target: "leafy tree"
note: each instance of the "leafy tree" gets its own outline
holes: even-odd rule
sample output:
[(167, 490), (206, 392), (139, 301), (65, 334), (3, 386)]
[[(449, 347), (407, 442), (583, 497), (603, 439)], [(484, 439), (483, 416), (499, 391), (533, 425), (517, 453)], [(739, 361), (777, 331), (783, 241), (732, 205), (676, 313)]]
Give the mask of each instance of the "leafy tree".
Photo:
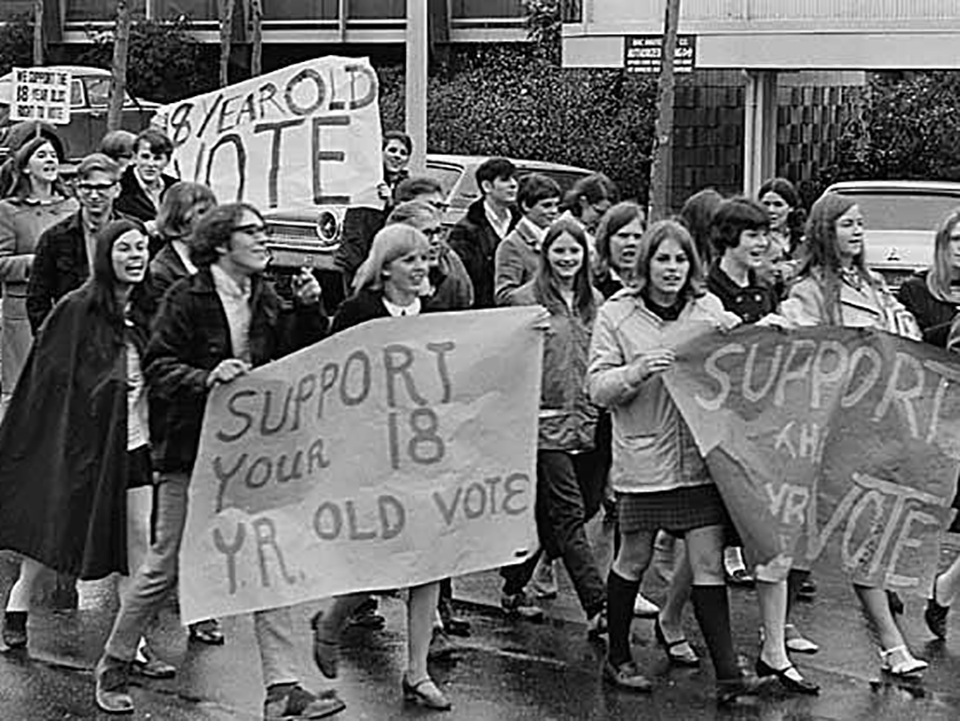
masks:
[(9, 72), (12, 67), (29, 67), (32, 63), (32, 40), (33, 36), (32, 21), (30, 15), (21, 15), (4, 22), (0, 27), (0, 76)]

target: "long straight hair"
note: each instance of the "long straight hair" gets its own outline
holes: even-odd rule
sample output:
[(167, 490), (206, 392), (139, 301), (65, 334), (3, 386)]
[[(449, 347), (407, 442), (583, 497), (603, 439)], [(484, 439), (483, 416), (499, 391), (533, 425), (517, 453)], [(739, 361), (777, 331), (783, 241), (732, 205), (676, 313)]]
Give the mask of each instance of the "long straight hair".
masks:
[(150, 317), (153, 311), (153, 301), (149, 289), (150, 285), (148, 276), (132, 288), (128, 300), (131, 316), (131, 327), (127, 327), (125, 308), (120, 302), (117, 294), (119, 283), (113, 267), (112, 253), (115, 242), (127, 232), (134, 231), (146, 237), (145, 229), (136, 221), (125, 219), (109, 222), (97, 235), (91, 275), (83, 286), (83, 291), (89, 294), (92, 312), (103, 320), (102, 330), (94, 333), (91, 339), (100, 353), (106, 354), (120, 346), (129, 338), (134, 344), (141, 355), (145, 350)]
[(689, 271), (685, 282), (678, 295), (683, 305), (695, 298), (703, 296), (705, 292), (703, 285), (703, 267), (693, 238), (688, 230), (682, 223), (675, 220), (668, 219), (656, 222), (647, 229), (640, 241), (637, 253), (634, 275), (634, 286), (638, 292), (643, 292), (650, 283), (650, 263), (662, 243), (670, 239), (675, 240), (687, 256), (689, 263)]
[(950, 288), (954, 272), (954, 264), (950, 244), (952, 234), (960, 222), (960, 206), (950, 212), (940, 223), (936, 231), (933, 263), (927, 276), (927, 286), (932, 295), (942, 301), (953, 303), (957, 300), (952, 294)]
[(566, 306), (560, 291), (560, 282), (549, 260), (549, 248), (564, 235), (569, 235), (582, 250), (582, 263), (574, 278), (574, 310), (585, 324), (589, 325), (593, 323), (597, 311), (591, 279), (589, 246), (584, 228), (574, 220), (562, 218), (554, 222), (548, 229), (541, 247), (541, 259), (538, 272), (534, 280), (534, 290), (536, 298), (552, 313)]
[[(839, 218), (857, 204), (855, 199), (835, 193), (826, 193), (813, 204), (808, 219), (804, 247), (804, 258), (798, 276), (812, 276), (820, 285), (824, 298), (827, 323), (831, 325), (841, 325), (840, 308), (840, 298), (842, 261), (837, 246), (836, 224)], [(862, 280), (872, 287), (876, 287), (877, 282), (866, 266), (865, 253), (861, 252), (854, 260), (854, 268)]]

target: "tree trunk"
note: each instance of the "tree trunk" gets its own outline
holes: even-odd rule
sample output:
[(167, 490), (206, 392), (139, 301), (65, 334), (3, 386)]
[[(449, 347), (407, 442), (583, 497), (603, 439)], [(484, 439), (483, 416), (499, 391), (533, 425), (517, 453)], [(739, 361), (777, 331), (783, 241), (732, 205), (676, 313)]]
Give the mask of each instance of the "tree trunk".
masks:
[(112, 65), (112, 79), (107, 121), (107, 130), (111, 131), (120, 129), (122, 120), (122, 108), (125, 95), (129, 44), (131, 25), (131, 16), (126, 0), (118, 0)]
[(655, 144), (653, 165), (651, 171), (650, 194), (651, 220), (655, 221), (667, 217), (671, 211), (668, 205), (668, 188), (670, 183), (672, 152), (673, 146), (672, 139), (674, 119), (675, 82), (674, 61), (680, 10), (680, 0), (666, 0), (666, 7), (664, 25), (664, 35), (658, 91), (658, 116), (655, 128)]
[(33, 65), (36, 67), (42, 66), (44, 62), (43, 31), (43, 26), (44, 4), (43, 0), (34, 0), (33, 27), (33, 41), (32, 45), (33, 55)]
[(220, 59), (220, 71), (219, 78), (220, 88), (229, 85), (229, 63), (231, 48), (233, 17), (235, 4), (235, 0), (219, 0), (220, 28), (220, 42), (221, 46)]
[(262, 73), (262, 21), (263, 13), (262, 0), (250, 0), (250, 17), (252, 25), (252, 44), (251, 67), (251, 74), (254, 78)]

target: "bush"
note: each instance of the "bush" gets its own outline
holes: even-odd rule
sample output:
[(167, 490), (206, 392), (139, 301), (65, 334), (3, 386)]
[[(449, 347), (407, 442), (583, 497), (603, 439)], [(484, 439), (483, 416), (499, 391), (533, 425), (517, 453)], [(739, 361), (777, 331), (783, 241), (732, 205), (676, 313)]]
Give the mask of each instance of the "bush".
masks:
[(33, 65), (32, 44), (32, 22), (28, 16), (20, 16), (5, 22), (0, 28), (0, 75), (6, 74), (14, 67), (29, 67)]
[(940, 71), (899, 76), (876, 75), (871, 80), (863, 115), (845, 130), (837, 163), (825, 172), (822, 179), (824, 184), (842, 179), (886, 179), (903, 178), (960, 180), (960, 74)]
[[(161, 21), (138, 19), (132, 24), (128, 58), (127, 89), (130, 94), (150, 100), (165, 103), (215, 90), (218, 82), (217, 46), (205, 47), (189, 35), (190, 20), (183, 16), (174, 20)], [(112, 65), (113, 33), (97, 33), (90, 30), (94, 45), (81, 53), (76, 62), (109, 69)]]

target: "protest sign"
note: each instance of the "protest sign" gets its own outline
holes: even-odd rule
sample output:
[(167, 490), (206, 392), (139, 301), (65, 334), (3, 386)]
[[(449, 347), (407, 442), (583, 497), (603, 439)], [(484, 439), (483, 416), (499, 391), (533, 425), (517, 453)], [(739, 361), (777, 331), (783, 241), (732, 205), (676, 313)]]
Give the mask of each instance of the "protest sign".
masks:
[(212, 188), (221, 202), (246, 201), (262, 209), (329, 204), (347, 204), (355, 194), (371, 194), (382, 180), (381, 138), (377, 76), (367, 59), (328, 56), (294, 65), (215, 91), (159, 108), (158, 120), (174, 143), (173, 170), (181, 179), (205, 183)]
[(938, 564), (940, 533), (950, 523), (960, 457), (960, 367), (955, 356), (937, 348), (869, 329), (821, 328), (792, 331), (746, 327), (732, 333), (706, 336), (680, 346), (675, 366), (664, 379), (692, 432), (762, 579), (781, 579), (792, 564), (803, 569), (817, 562), (843, 568), (856, 583), (928, 594)]
[(352, 328), (213, 390), (207, 404), (198, 458), (191, 481), (188, 516), (180, 559), (180, 597), (183, 622), (268, 608), (354, 591), (402, 587), (516, 562), (535, 549), (534, 492), (542, 340), (533, 327), (538, 308), (517, 308), (378, 320)]
[(11, 101), (10, 118), (15, 121), (30, 120), (42, 120), (59, 126), (70, 123), (70, 102), (71, 72), (64, 70), (38, 67), (36, 68), (14, 68), (12, 72), (13, 78), (13, 88)]

